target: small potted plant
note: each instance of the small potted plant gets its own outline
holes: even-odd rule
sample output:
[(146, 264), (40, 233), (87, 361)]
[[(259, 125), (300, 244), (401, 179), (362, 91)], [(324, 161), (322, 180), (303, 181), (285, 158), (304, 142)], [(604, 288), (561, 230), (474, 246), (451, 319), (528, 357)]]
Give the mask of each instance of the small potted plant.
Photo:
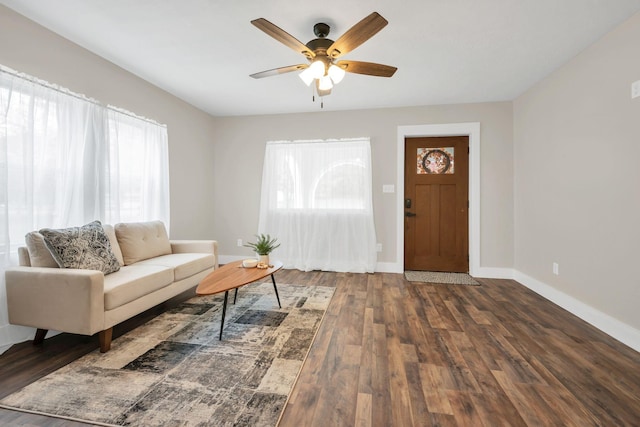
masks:
[(269, 255), (272, 251), (280, 246), (280, 243), (276, 244), (278, 238), (272, 237), (268, 234), (260, 234), (256, 235), (257, 239), (255, 243), (247, 243), (243, 246), (251, 248), (259, 255), (259, 262), (269, 265)]

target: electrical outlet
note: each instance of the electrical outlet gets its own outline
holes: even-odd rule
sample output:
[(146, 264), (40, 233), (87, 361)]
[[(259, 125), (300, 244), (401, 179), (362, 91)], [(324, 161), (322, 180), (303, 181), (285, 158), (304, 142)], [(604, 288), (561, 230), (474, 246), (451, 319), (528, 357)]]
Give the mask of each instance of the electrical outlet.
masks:
[(394, 193), (395, 191), (395, 186), (392, 184), (386, 184), (384, 185), (383, 186), (383, 193)]
[(237, 239), (237, 246), (240, 247), (244, 244), (243, 243), (242, 239)]
[(640, 80), (633, 82), (631, 88), (631, 97), (632, 99), (636, 98), (640, 96)]
[(381, 243), (377, 243), (376, 247), (376, 251), (378, 252), (382, 252), (382, 245)]
[(559, 275), (559, 264), (556, 262), (555, 261), (552, 265), (552, 270), (554, 275)]

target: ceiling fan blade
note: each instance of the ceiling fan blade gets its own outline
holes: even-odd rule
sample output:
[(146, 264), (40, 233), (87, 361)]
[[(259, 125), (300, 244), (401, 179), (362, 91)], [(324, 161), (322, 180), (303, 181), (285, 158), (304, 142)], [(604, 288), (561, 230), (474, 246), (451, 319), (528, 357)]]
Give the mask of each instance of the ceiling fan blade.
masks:
[(382, 64), (358, 61), (343, 60), (337, 62), (336, 65), (347, 72), (382, 77), (389, 77), (393, 76), (397, 68), (392, 66)]
[(256, 27), (283, 44), (299, 53), (305, 55), (308, 59), (312, 59), (316, 54), (300, 41), (269, 21), (263, 18), (258, 18), (250, 22)]
[(373, 12), (352, 27), (340, 37), (327, 49), (327, 53), (330, 58), (336, 58), (353, 50), (373, 36), (388, 24), (388, 21), (376, 12)]
[(308, 67), (308, 64), (298, 64), (296, 65), (292, 65), (264, 71), (256, 73), (249, 75), (253, 78), (256, 79), (273, 76), (290, 72), (296, 71), (300, 71)]

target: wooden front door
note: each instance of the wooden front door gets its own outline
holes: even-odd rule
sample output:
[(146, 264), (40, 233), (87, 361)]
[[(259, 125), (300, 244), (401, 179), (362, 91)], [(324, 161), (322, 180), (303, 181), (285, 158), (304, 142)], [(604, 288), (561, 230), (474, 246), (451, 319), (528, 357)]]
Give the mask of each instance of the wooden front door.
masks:
[(446, 272), (468, 272), (469, 266), (468, 251), (468, 178), (469, 140), (468, 136), (456, 136), (452, 137), (422, 137), (405, 139), (405, 193), (404, 200), (405, 224), (404, 247), (405, 257), (404, 262), (405, 270), (439, 271)]

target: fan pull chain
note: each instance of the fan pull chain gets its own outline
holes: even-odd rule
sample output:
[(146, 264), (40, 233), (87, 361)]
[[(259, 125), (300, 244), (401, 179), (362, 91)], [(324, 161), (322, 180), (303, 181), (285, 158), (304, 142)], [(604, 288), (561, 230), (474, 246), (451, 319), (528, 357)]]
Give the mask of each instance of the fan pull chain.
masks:
[[(312, 90), (312, 102), (314, 102), (315, 104), (316, 98), (316, 90), (314, 87)], [(320, 100), (321, 108), (322, 110), (324, 106), (323, 97), (324, 96), (318, 95), (318, 96)]]

